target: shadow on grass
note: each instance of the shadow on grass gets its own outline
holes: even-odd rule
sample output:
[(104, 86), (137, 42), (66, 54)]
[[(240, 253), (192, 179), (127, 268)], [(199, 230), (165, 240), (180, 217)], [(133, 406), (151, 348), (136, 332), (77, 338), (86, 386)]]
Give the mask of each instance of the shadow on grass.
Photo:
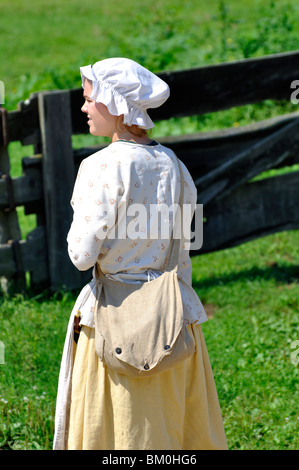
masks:
[(192, 284), (195, 288), (206, 288), (240, 281), (244, 281), (267, 280), (273, 280), (279, 284), (284, 284), (299, 283), (299, 266), (297, 265), (281, 264), (273, 263), (267, 267), (262, 268), (258, 267), (236, 271), (218, 276), (209, 277), (201, 279), (193, 279)]
[(81, 288), (72, 291), (68, 290), (60, 290), (54, 291), (49, 288), (45, 288), (38, 290), (33, 290), (29, 287), (27, 287), (20, 292), (6, 292), (0, 289), (0, 306), (2, 301), (7, 300), (13, 300), (22, 302), (22, 300), (27, 300), (34, 301), (40, 303), (50, 301), (61, 301), (65, 300), (69, 298), (75, 300), (78, 296), (81, 290)]
[[(279, 264), (273, 262), (270, 266), (262, 268), (255, 267), (238, 271), (234, 271), (226, 274), (198, 279), (194, 278), (192, 282), (193, 288), (207, 288), (231, 283), (241, 281), (254, 281), (260, 279), (268, 280), (273, 279), (279, 284), (284, 284), (299, 283), (299, 265)], [(53, 300), (57, 301), (65, 299), (69, 297), (76, 299), (82, 288), (73, 291), (63, 290), (64, 289), (54, 292), (48, 288), (42, 289), (39, 291), (33, 291), (29, 288), (26, 288), (26, 290), (20, 293), (9, 294), (1, 292), (0, 295), (0, 304), (1, 302), (1, 297), (6, 299), (17, 298), (21, 301), (24, 299), (40, 302), (49, 301)]]

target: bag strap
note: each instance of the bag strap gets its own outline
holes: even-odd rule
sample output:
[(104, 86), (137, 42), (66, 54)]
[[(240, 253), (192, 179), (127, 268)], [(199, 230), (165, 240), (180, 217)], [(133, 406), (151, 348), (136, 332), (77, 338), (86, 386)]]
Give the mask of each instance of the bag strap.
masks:
[[(182, 167), (180, 162), (178, 158), (176, 158), (180, 173), (180, 181), (181, 185), (180, 192), (179, 205), (173, 230), (173, 234), (179, 238), (175, 238), (172, 236), (169, 249), (169, 256), (165, 271), (169, 271), (176, 270), (178, 266), (179, 258), (180, 253), (181, 239), (183, 235), (183, 212), (184, 190), (184, 180)], [(181, 222), (180, 231), (179, 228), (179, 222)]]

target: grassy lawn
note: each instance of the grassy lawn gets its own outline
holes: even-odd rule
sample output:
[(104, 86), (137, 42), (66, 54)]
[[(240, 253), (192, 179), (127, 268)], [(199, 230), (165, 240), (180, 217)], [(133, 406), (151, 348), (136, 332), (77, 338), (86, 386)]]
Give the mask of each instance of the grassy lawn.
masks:
[[(17, 103), (28, 98), (31, 93), (46, 89), (80, 87), (79, 66), (110, 56), (127, 56), (156, 71), (180, 69), (299, 49), (298, 31), (299, 5), (295, 0), (264, 1), (260, 0), (214, 0), (208, 3), (201, 0), (160, 0), (140, 4), (136, 0), (101, 2), (74, 0), (63, 2), (56, 0), (2, 0), (0, 46), (6, 57), (0, 63), (0, 78), (5, 84), (5, 107), (16, 110)], [(298, 324), (299, 302), (299, 254), (298, 231), (273, 234), (235, 248), (192, 258), (193, 268), (193, 285), (211, 317), (203, 328), (215, 376), (228, 441), (229, 449), (299, 449), (298, 368), (295, 341), (299, 340)], [(5, 352), (5, 360), (0, 366), (0, 449), (49, 449), (53, 445), (54, 411), (60, 362), (68, 318), (77, 293), (42, 293), (34, 297), (29, 294), (12, 298), (0, 297), (0, 353)], [(298, 110), (298, 106), (283, 102), (275, 103), (269, 100), (261, 104), (244, 106), (221, 112), (158, 123), (153, 137), (205, 131), (246, 124), (273, 116)], [(23, 147), (18, 143), (10, 143), (9, 148), (13, 176), (21, 175), (21, 158), (33, 153), (32, 147)], [(22, 209), (18, 208), (23, 237), (35, 226), (35, 215), (25, 216)], [(75, 147), (97, 143), (89, 136), (76, 136), (73, 141)]]
[(73, 303), (73, 296), (69, 295), (49, 297), (45, 293), (38, 298), (18, 296), (12, 299), (1, 299), (0, 315), (1, 321), (1, 330), (0, 337), (5, 346), (5, 364), (0, 365), (0, 449), (50, 449), (53, 437), (55, 403), (57, 387), (57, 380), (68, 316)]
[(291, 359), (295, 340), (299, 340), (298, 325), (299, 301), (299, 255), (298, 232), (293, 232), (276, 234), (248, 243), (236, 248), (199, 257), (193, 258), (193, 284), (202, 300), (213, 316), (203, 327), (214, 371), (220, 399), (222, 406), (228, 441), (231, 449), (297, 449), (299, 442), (298, 427), (299, 423), (298, 392), (298, 369)]
[(202, 0), (191, 0), (185, 3), (178, 0), (157, 0), (153, 2), (143, 2), (142, 7), (136, 0), (101, 2), (74, 0), (63, 2), (59, 0), (1, 0), (1, 27), (0, 44), (5, 60), (0, 61), (0, 79), (4, 82), (6, 90), (6, 106), (13, 109), (19, 100), (25, 100), (32, 91), (80, 86), (79, 66), (112, 56), (123, 56), (132, 58), (154, 71), (181, 69), (299, 49), (297, 29), (299, 6), (297, 0), (241, 0), (213, 0), (209, 2)]
[[(298, 231), (276, 234), (234, 248), (192, 258), (193, 266), (193, 284), (208, 312), (210, 319), (203, 327), (217, 386), (229, 446), (230, 450), (243, 449), (267, 450), (298, 449), (298, 421), (299, 417), (298, 394), (298, 366), (291, 354), (295, 352), (293, 342), (299, 340), (298, 327), (299, 297), (299, 258)], [(1, 340), (5, 345), (5, 364), (0, 365), (0, 448), (27, 449), (44, 449), (51, 448), (53, 436), (55, 403), (58, 372), (68, 318), (75, 299), (74, 295), (67, 293), (50, 296), (44, 293), (35, 298), (18, 296), (0, 301)]]

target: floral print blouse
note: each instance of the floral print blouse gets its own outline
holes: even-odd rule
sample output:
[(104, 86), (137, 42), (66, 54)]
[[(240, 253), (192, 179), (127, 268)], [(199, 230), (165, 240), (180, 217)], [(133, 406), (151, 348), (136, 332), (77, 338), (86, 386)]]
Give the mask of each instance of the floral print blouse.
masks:
[[(176, 157), (173, 151), (156, 142), (152, 145), (147, 145), (124, 141), (116, 141), (85, 159), (81, 164), (77, 176), (71, 201), (73, 209), (73, 219), (67, 238), (70, 259), (79, 270), (87, 270), (98, 263), (102, 272), (106, 275), (126, 282), (150, 280), (161, 274), (167, 262), (170, 237), (163, 232), (163, 222), (167, 230), (171, 226), (172, 212), (168, 211), (167, 216), (157, 217), (160, 208), (179, 203), (180, 187), (180, 174)], [(201, 323), (207, 320), (207, 315), (191, 284), (192, 270), (189, 252), (182, 241), (179, 259), (178, 272), (184, 308), (185, 323)], [(95, 282), (94, 280), (81, 291), (77, 303), (81, 311), (81, 324), (93, 327), (93, 313), (95, 298)], [(197, 197), (195, 185), (187, 168), (182, 163), (184, 180), (184, 204), (189, 204), (194, 212)], [(171, 222), (167, 227), (166, 219)]]

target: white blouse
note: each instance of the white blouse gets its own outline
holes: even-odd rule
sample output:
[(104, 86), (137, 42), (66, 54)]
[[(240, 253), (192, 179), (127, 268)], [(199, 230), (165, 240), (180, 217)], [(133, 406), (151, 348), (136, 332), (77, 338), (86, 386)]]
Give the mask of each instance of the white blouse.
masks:
[[(151, 280), (162, 273), (167, 262), (170, 239), (168, 232), (172, 227), (172, 211), (167, 212), (167, 217), (158, 217), (159, 208), (178, 204), (180, 192), (180, 175), (177, 160), (173, 151), (159, 144), (147, 145), (124, 141), (117, 141), (88, 157), (81, 163), (75, 184), (71, 202), (74, 211), (73, 220), (67, 239), (70, 259), (79, 270), (88, 270), (98, 262), (103, 274), (125, 282)], [(192, 269), (189, 253), (182, 242), (178, 267), (178, 272), (184, 307), (185, 323), (201, 323), (207, 320), (207, 315), (195, 291), (191, 288)], [(81, 324), (94, 327), (93, 318), (95, 298), (95, 282), (94, 280), (80, 293)], [(189, 204), (194, 212), (197, 198), (196, 188), (188, 169), (182, 163), (184, 180), (184, 204)]]

